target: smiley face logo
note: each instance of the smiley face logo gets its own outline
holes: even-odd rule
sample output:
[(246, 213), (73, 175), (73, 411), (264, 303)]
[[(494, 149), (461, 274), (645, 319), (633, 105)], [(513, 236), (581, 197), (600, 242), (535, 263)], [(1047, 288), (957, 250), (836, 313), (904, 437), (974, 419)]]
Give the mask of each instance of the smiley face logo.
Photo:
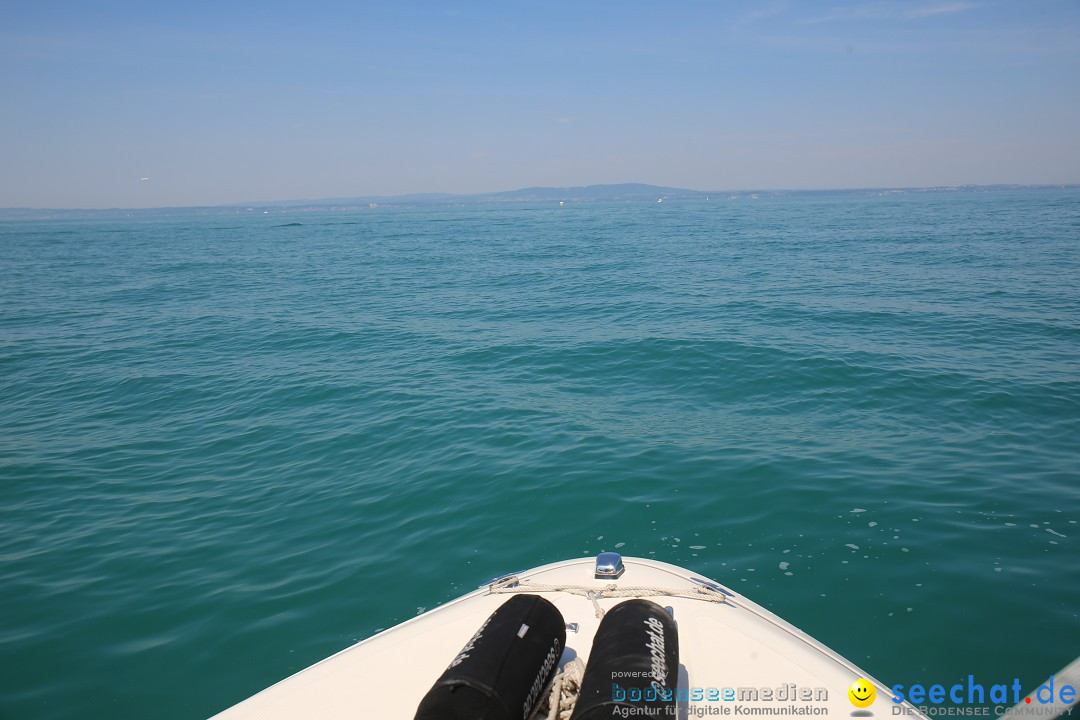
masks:
[(873, 685), (865, 679), (860, 678), (851, 685), (848, 690), (848, 697), (850, 701), (855, 707), (862, 708), (869, 707), (874, 701), (876, 697), (876, 691)]

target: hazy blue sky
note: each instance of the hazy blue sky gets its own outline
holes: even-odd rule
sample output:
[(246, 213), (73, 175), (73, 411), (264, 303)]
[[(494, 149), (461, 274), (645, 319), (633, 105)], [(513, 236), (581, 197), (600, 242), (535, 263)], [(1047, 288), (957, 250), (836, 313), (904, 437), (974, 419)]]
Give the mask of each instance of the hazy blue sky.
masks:
[(466, 192), (629, 181), (708, 189), (894, 186), (976, 183), (1080, 183), (1080, 4), (1077, 0), (876, 2), (413, 2), (203, 2), (2, 0), (0, 12), (0, 206), (137, 207), (419, 192)]

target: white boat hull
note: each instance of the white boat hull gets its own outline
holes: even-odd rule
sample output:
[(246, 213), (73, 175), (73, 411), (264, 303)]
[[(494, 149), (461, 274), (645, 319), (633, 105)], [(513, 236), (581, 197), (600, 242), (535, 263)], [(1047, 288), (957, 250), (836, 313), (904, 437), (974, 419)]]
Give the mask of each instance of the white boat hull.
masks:
[[(595, 589), (637, 587), (654, 588), (646, 597), (671, 610), (678, 625), (680, 654), (678, 718), (788, 714), (839, 717), (889, 717), (895, 712), (889, 689), (844, 658), (785, 621), (737, 593), (678, 566), (639, 558), (624, 558), (625, 572), (618, 580), (594, 578), (594, 558), (583, 558), (550, 564), (517, 574), (506, 591), (536, 592), (538, 586), (572, 586)], [(509, 598), (489, 585), (358, 643), (278, 683), (214, 717), (218, 720), (350, 719), (412, 720), (421, 699), (485, 619)], [(577, 657), (587, 664), (594, 634), (600, 622), (595, 608), (609, 609), (627, 597), (591, 598), (568, 591), (542, 589), (539, 593), (557, 607), (570, 628), (560, 666)], [(856, 708), (848, 698), (848, 688), (861, 677), (876, 687), (876, 700), (867, 708)], [(702, 598), (660, 594), (666, 589), (685, 594), (702, 593)], [(922, 718), (916, 709), (904, 702), (904, 714)]]

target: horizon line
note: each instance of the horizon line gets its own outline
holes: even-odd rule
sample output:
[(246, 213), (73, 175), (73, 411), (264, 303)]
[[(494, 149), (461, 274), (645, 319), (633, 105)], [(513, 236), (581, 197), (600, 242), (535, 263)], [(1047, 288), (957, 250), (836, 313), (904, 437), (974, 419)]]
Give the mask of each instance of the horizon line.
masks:
[[(146, 212), (176, 210), (212, 210), (250, 208), (300, 208), (317, 204), (332, 207), (337, 204), (403, 201), (408, 204), (437, 204), (454, 200), (473, 199), (483, 205), (484, 199), (530, 192), (546, 192), (628, 187), (638, 187), (641, 191), (611, 198), (642, 197), (649, 190), (674, 192), (697, 196), (708, 196), (712, 194), (795, 194), (922, 191), (933, 191), (993, 189), (1063, 189), (1080, 187), (1080, 182), (1064, 183), (973, 183), (926, 185), (879, 185), (852, 187), (788, 188), (755, 188), (702, 190), (635, 182), (623, 182), (564, 186), (527, 186), (514, 189), (463, 193), (424, 191), (385, 195), (368, 195), (272, 200), (259, 200), (205, 204), (149, 206), (141, 207), (107, 206), (93, 207), (23, 206), (0, 206), (0, 213), (21, 212)], [(515, 201), (508, 199), (487, 201), (491, 203)], [(594, 198), (592, 202), (601, 202), (602, 198)], [(575, 200), (569, 196), (564, 200)]]

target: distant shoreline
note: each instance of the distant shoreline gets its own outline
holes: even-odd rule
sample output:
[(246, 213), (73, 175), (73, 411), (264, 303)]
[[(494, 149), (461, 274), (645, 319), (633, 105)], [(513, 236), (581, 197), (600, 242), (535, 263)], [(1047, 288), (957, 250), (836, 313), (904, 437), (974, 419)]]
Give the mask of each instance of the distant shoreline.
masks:
[(1080, 188), (1080, 184), (1044, 184), (1032, 185), (1008, 184), (908, 187), (852, 188), (785, 190), (720, 190), (706, 191), (641, 184), (608, 184), (572, 187), (534, 187), (502, 192), (454, 195), (441, 193), (411, 194), (391, 196), (366, 196), (304, 200), (264, 201), (211, 205), (139, 208), (54, 208), (0, 207), (0, 220), (24, 219), (71, 219), (125, 216), (216, 215), (252, 215), (305, 212), (343, 211), (386, 208), (437, 207), (524, 204), (573, 204), (618, 202), (639, 203), (675, 200), (712, 201), (793, 197), (878, 196), (892, 194), (961, 193), (1004, 192), (1022, 190), (1059, 190)]

